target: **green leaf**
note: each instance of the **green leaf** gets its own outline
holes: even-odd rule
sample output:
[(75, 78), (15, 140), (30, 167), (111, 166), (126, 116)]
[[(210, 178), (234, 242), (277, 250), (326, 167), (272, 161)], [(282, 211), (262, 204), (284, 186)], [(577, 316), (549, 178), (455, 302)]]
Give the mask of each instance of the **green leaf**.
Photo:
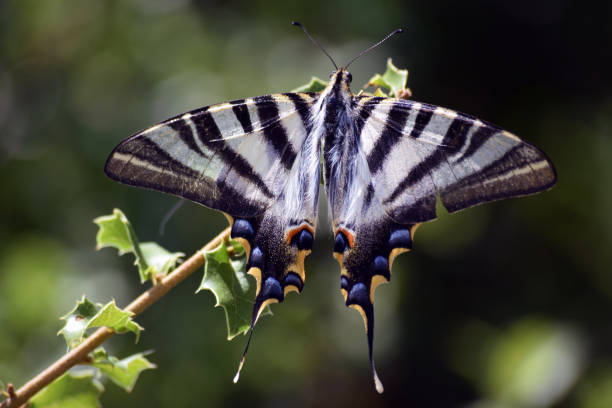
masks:
[[(101, 372), (117, 385), (124, 389), (126, 392), (131, 392), (141, 372), (145, 370), (156, 368), (156, 365), (150, 362), (145, 356), (146, 353), (138, 353), (120, 360), (113, 357), (98, 361), (94, 361), (93, 366), (99, 368)], [(98, 353), (98, 357), (103, 354)]]
[(69, 348), (73, 348), (82, 342), (90, 321), (98, 312), (96, 306), (84, 296), (76, 304), (75, 308), (60, 319), (66, 320), (65, 325), (59, 330), (58, 334), (63, 336)]
[(212, 291), (216, 298), (217, 302), (215, 306), (221, 306), (225, 310), (229, 340), (241, 333), (246, 333), (250, 327), (256, 288), (254, 278), (249, 278), (245, 270), (246, 262), (246, 253), (237, 241), (230, 240), (230, 243), (234, 249), (233, 254), (229, 253), (225, 242), (213, 250), (205, 253), (206, 260), (204, 276), (200, 286), (197, 291), (206, 290)]
[(93, 222), (98, 225), (99, 229), (96, 236), (97, 250), (107, 247), (113, 247), (118, 249), (120, 255), (134, 251), (134, 246), (138, 244), (136, 237), (127, 218), (120, 209), (114, 209), (112, 214), (95, 218)]
[(145, 258), (149, 267), (144, 271), (139, 268), (139, 272), (142, 284), (149, 279), (151, 279), (155, 276), (164, 276), (172, 270), (174, 269), (180, 258), (184, 256), (184, 253), (180, 252), (171, 253), (161, 246), (154, 242), (145, 242), (140, 245), (143, 257)]
[(41, 391), (29, 400), (28, 408), (90, 408), (101, 407), (99, 398), (104, 389), (101, 383), (94, 378), (93, 370), (89, 370), (77, 373), (66, 373), (41, 390)]
[(77, 303), (74, 309), (60, 319), (66, 320), (66, 324), (59, 330), (58, 335), (62, 334), (69, 348), (75, 348), (87, 337), (86, 332), (89, 328), (105, 326), (113, 330), (117, 333), (133, 332), (136, 336), (136, 342), (138, 341), (140, 332), (143, 328), (131, 319), (132, 313), (116, 307), (114, 300), (105, 305), (100, 308), (83, 296)]
[(156, 243), (152, 242), (139, 243), (135, 233), (129, 221), (120, 209), (114, 209), (113, 214), (99, 217), (93, 220), (98, 225), (99, 229), (96, 237), (97, 249), (108, 247), (113, 247), (118, 249), (120, 255), (128, 253), (133, 253), (135, 257), (135, 264), (138, 268), (141, 283), (152, 280), (157, 276), (161, 276), (165, 275), (173, 269), (184, 254), (179, 252), (171, 253)]
[(144, 328), (132, 320), (133, 312), (125, 311), (117, 307), (114, 300), (113, 300), (102, 307), (94, 317), (90, 321), (87, 328), (104, 326), (113, 330), (117, 333), (133, 332), (136, 336), (136, 342), (138, 342), (140, 332)]
[(373, 86), (380, 88), (384, 88), (390, 91), (390, 96), (398, 97), (401, 91), (406, 90), (406, 86), (408, 77), (408, 69), (399, 69), (393, 65), (391, 58), (387, 59), (387, 69), (383, 75), (375, 74), (368, 82), (366, 87)]
[(320, 79), (321, 78), (315, 77), (313, 76), (310, 81), (309, 83), (300, 86), (292, 90), (291, 92), (319, 92), (323, 90), (327, 85), (327, 82)]

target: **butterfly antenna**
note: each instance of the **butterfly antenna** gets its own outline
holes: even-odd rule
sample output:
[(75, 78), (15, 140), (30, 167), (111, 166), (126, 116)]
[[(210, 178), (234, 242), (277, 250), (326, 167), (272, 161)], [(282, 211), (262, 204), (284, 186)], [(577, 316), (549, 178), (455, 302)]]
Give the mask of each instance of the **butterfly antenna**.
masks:
[(181, 198), (166, 214), (160, 224), (159, 230), (158, 232), (161, 237), (165, 234), (165, 228), (167, 224), (172, 217), (180, 208), (184, 203), (185, 199)]
[(344, 68), (346, 69), (356, 60), (366, 53), (370, 51), (378, 46), (387, 40), (395, 35), (403, 32), (403, 30), (401, 29), (396, 29), (396, 30), (389, 34), (381, 40), (375, 44), (371, 46), (352, 59)]
[(328, 52), (324, 49), (322, 45), (311, 36), (306, 29), (301, 23), (294, 21), (293, 20), (292, 24), (301, 28), (311, 41), (316, 45), (326, 54), (333, 64), (336, 70), (338, 70), (338, 66)]

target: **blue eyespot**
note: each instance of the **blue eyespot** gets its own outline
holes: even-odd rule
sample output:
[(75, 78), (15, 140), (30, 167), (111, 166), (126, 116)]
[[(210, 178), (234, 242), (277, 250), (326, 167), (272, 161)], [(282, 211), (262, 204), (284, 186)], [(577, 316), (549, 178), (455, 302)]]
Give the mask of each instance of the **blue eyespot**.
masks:
[(285, 278), (283, 284), (284, 287), (289, 286), (296, 286), (301, 293), (303, 287), (303, 283), (301, 279), (297, 274), (293, 272), (289, 272)]
[(334, 252), (336, 252), (343, 253), (345, 250), (347, 246), (347, 240), (343, 233), (339, 231), (336, 235), (334, 245)]
[(250, 255), (249, 262), (251, 267), (256, 267), (262, 269), (263, 269), (263, 254), (260, 248), (258, 247), (254, 247), (256, 248), (253, 248)]
[(299, 250), (308, 250), (312, 249), (313, 241), (313, 237), (311, 233), (305, 228), (299, 232), (299, 234), (297, 240), (297, 246)]
[(259, 296), (262, 299), (266, 300), (272, 298), (279, 300), (279, 302), (283, 300), (284, 296), (283, 291), (280, 284), (278, 280), (272, 277), (268, 277), (264, 282), (261, 289)]
[(254, 230), (252, 224), (248, 220), (244, 219), (236, 219), (233, 224), (231, 234), (232, 238), (238, 238), (236, 237), (244, 238), (248, 240), (252, 239), (254, 235)]
[(387, 275), (389, 270), (389, 266), (387, 258), (383, 256), (378, 256), (374, 258), (373, 264), (374, 274), (376, 274)]
[(354, 304), (359, 305), (363, 307), (370, 304), (369, 293), (368, 295), (368, 290), (365, 284), (360, 282), (353, 285), (347, 297), (346, 304), (349, 305)]
[(342, 275), (340, 280), (341, 282), (341, 289), (347, 290), (348, 291), (349, 286), (349, 282), (347, 277), (343, 275)]
[(412, 249), (412, 241), (410, 231), (409, 229), (399, 229), (391, 233), (388, 243), (391, 248), (401, 248)]

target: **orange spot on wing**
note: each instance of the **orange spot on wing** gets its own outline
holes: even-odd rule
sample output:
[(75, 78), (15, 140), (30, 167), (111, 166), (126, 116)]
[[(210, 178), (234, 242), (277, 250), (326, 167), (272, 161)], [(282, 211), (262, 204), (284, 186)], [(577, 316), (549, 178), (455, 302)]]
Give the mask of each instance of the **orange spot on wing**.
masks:
[(339, 228), (338, 231), (342, 232), (347, 238), (348, 242), (350, 248), (353, 248), (354, 244), (354, 235), (350, 232), (347, 230), (343, 228)]
[(289, 231), (286, 238), (287, 244), (291, 244), (291, 242), (295, 235), (302, 231), (303, 229), (307, 229), (312, 235), (314, 238), (314, 231), (312, 227), (310, 225), (306, 224), (302, 224), (299, 226)]

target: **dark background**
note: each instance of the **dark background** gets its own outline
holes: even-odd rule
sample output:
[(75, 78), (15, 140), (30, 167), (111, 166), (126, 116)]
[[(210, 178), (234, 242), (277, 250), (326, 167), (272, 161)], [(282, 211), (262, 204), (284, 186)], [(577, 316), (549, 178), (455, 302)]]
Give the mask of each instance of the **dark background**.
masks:
[(163, 236), (158, 236), (160, 221), (177, 200), (170, 196), (126, 187), (108, 180), (101, 169), (108, 154), (121, 139), (158, 121), (194, 108), (231, 99), (289, 90), (308, 81), (311, 75), (327, 78), (331, 63), (290, 21), (299, 19), (341, 64), (398, 26), (406, 31), (352, 65), (354, 91), (374, 73), (384, 71), (386, 57), (410, 71), (409, 84), (417, 100), (456, 109), (496, 123), (542, 148), (556, 165), (559, 181), (553, 190), (537, 196), (479, 206), (420, 227), (413, 251), (395, 261), (392, 282), (379, 288), (376, 299), (376, 362), (387, 392), (376, 395), (367, 366), (367, 348), (360, 315), (345, 308), (338, 288), (339, 267), (330, 254), (333, 244), (324, 206), (314, 252), (306, 261), (308, 280), (302, 296), (291, 296), (260, 322), (239, 384), (231, 383), (246, 337), (227, 342), (224, 315), (209, 292), (193, 296), (202, 274), (194, 275), (136, 320), (147, 329), (136, 346), (128, 335), (111, 340), (106, 346), (119, 356), (150, 348), (158, 370), (145, 372), (130, 396), (110, 383), (102, 399), (104, 406), (338, 406), (606, 407), (612, 406), (612, 218), (612, 136), (612, 5), (565, 0), (495, 2), (474, 0), (457, 2), (284, 1), (212, 2), (169, 1), (22, 0), (0, 2), (0, 215), (0, 379), (20, 385), (66, 351), (62, 339), (55, 336), (62, 316), (83, 293), (98, 303), (115, 298), (122, 307), (142, 290), (128, 256), (119, 259), (111, 249), (95, 252), (93, 218), (120, 207), (131, 220), (141, 240), (156, 240), (171, 250), (192, 253), (220, 231), (226, 223), (222, 215), (187, 202), (170, 221)]

